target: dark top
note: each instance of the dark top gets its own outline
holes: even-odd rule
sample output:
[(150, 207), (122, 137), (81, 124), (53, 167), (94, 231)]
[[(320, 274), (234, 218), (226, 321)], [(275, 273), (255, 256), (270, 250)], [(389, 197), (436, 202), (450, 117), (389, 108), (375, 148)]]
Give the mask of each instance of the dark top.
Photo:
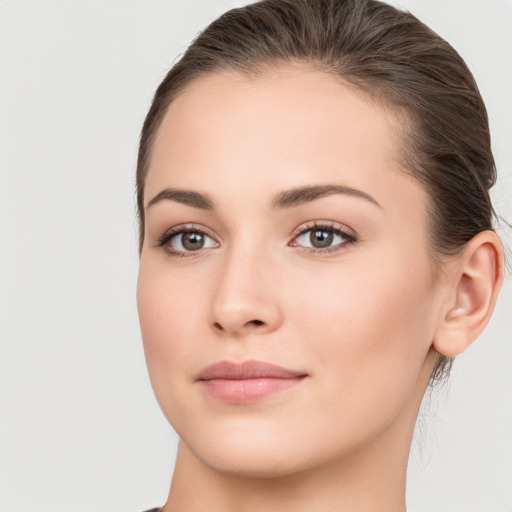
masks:
[(161, 509), (159, 508), (155, 508), (151, 509), (144, 512), (160, 512)]

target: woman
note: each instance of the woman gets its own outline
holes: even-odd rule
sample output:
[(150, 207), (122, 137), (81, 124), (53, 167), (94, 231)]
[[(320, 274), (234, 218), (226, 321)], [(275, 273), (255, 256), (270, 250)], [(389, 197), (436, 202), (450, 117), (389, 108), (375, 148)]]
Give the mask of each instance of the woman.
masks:
[(168, 500), (161, 511), (404, 511), (406, 470), (412, 435), (421, 400), (429, 383), (446, 377), (453, 357), (467, 349), (489, 322), (504, 275), (503, 248), (495, 232), (489, 192), (496, 178), (485, 107), (470, 71), (455, 50), (412, 15), (373, 0), (265, 0), (224, 14), (199, 35), (159, 86), (142, 131), (137, 174), (140, 227), (140, 267), (137, 296), (145, 353), (152, 385), (163, 412), (181, 438)]

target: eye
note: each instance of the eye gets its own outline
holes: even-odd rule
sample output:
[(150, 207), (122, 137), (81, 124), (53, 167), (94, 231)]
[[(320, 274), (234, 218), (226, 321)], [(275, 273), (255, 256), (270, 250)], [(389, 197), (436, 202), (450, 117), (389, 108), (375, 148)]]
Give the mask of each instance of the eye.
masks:
[(329, 222), (320, 222), (316, 221), (311, 225), (307, 225), (301, 229), (299, 233), (294, 239), (290, 245), (295, 246), (302, 246), (307, 252), (322, 253), (334, 252), (340, 250), (344, 247), (356, 242), (356, 237), (334, 226), (334, 224)]
[(185, 257), (194, 255), (199, 250), (218, 246), (218, 243), (214, 240), (203, 230), (193, 227), (189, 227), (177, 226), (165, 232), (158, 242), (157, 247), (163, 247), (167, 254), (171, 256)]

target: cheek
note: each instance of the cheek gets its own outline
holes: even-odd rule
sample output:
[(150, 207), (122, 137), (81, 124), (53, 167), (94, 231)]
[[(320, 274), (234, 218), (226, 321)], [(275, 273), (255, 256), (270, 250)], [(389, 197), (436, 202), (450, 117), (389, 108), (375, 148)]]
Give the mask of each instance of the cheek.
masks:
[[(396, 414), (409, 398), (415, 387), (430, 346), (433, 313), (428, 267), (422, 262), (400, 261), (399, 255), (390, 253), (388, 258), (381, 252), (378, 258), (340, 267), (328, 277), (308, 281), (302, 293), (295, 289), (294, 297), (308, 296), (308, 303), (296, 310), (304, 310), (296, 318), (302, 340), (309, 340), (309, 357), (320, 370), (327, 369), (318, 376), (323, 380), (323, 388), (336, 390), (331, 396), (332, 406), (343, 415), (357, 415), (362, 418), (368, 411), (374, 415), (381, 409), (387, 409), (382, 418)], [(317, 286), (319, 282), (326, 283), (321, 287)]]
[(184, 369), (189, 369), (188, 361), (193, 361), (198, 353), (198, 343), (197, 326), (204, 322), (205, 312), (198, 300), (201, 295), (198, 282), (182, 282), (168, 269), (153, 266), (141, 261), (137, 286), (137, 303), (142, 336), (147, 366), (151, 382), (157, 399), (166, 415), (171, 416), (171, 411), (178, 407), (181, 394), (173, 392), (193, 379), (193, 375), (184, 374)]

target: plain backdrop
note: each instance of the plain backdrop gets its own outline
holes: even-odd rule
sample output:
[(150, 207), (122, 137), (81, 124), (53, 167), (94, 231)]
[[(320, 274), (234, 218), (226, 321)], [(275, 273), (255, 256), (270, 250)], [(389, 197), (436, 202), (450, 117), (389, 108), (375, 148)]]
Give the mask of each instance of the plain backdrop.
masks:
[[(227, 9), (247, 3), (227, 0), (0, 0), (0, 257), (0, 512), (138, 512), (164, 503), (168, 493), (177, 439), (157, 405), (149, 384), (140, 337), (135, 300), (137, 265), (134, 176), (139, 131), (153, 93), (169, 68), (200, 30)], [(510, 273), (490, 326), (470, 350), (458, 359), (449, 385), (438, 392), (424, 410), (415, 437), (408, 478), (408, 500), (410, 512), (512, 512), (512, 290)], [(463, 56), (474, 73), (488, 107), (499, 176), (493, 195), (498, 212), (512, 221), (512, 0), (403, 0), (399, 2), (447, 39)], [(510, 231), (500, 233), (512, 247)]]

